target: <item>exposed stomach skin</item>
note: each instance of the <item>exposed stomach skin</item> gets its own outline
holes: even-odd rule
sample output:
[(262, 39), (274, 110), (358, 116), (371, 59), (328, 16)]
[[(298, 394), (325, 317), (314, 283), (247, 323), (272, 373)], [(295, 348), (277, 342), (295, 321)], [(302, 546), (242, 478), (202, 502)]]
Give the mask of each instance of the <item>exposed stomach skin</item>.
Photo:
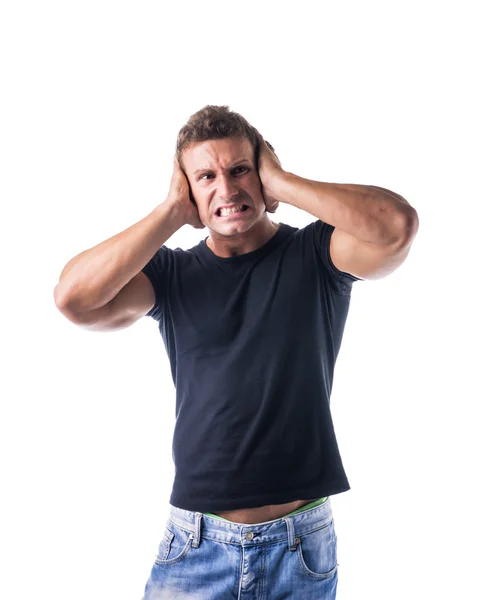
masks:
[(267, 505), (259, 507), (226, 511), (212, 513), (234, 522), (245, 524), (256, 524), (280, 518), (297, 509), (317, 499), (314, 499), (293, 501), (288, 503), (276, 505)]

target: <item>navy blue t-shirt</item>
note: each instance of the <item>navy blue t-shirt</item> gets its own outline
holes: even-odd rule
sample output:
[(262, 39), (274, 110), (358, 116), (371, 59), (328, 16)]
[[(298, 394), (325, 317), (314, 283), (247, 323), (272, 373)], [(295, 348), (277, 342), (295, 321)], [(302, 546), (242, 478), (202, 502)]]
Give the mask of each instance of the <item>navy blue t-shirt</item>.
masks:
[(317, 220), (301, 229), (282, 223), (271, 239), (255, 251), (228, 258), (217, 257), (203, 241), (189, 250), (161, 247), (142, 270), (149, 278), (155, 290), (155, 306), (146, 314), (157, 320), (171, 364), (171, 371), (176, 390), (176, 419), (173, 441), (174, 478), (170, 504), (190, 511), (217, 512), (330, 496), (350, 489), (339, 451), (330, 410), (330, 400), (334, 367), (340, 347), (349, 307), (352, 284), (357, 278), (338, 270), (331, 261), (329, 246), (333, 226)]

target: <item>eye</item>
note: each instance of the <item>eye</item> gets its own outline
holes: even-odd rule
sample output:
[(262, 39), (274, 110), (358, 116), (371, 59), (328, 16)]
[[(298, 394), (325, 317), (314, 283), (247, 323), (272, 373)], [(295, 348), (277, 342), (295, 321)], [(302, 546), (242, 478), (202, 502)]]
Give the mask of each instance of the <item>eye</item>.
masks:
[[(249, 168), (245, 166), (238, 166), (233, 169), (233, 172), (237, 174), (242, 174), (245, 172), (249, 171)], [(214, 177), (214, 173), (205, 173), (201, 175), (200, 174), (199, 180), (205, 180), (210, 177)]]

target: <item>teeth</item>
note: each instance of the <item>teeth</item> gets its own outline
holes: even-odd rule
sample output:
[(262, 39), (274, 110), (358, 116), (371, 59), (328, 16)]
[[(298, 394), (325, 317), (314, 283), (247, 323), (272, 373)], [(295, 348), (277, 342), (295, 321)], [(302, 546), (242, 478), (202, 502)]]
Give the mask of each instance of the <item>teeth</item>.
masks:
[(219, 211), (220, 216), (226, 216), (237, 212), (241, 212), (242, 210), (242, 205), (232, 208), (224, 208), (220, 209), (220, 213)]

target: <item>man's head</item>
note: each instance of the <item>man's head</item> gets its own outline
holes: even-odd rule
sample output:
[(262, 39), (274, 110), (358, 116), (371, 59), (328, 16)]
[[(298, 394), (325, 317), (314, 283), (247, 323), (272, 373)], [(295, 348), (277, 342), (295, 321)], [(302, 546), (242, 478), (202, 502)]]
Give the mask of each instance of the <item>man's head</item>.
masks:
[[(257, 165), (258, 141), (253, 127), (240, 114), (230, 111), (229, 106), (207, 106), (191, 116), (178, 134), (176, 154), (181, 167), (186, 175), (202, 222), (213, 232), (221, 236), (231, 236), (247, 232), (256, 225), (261, 226), (264, 220), (269, 220), (266, 212)], [(232, 216), (218, 209), (226, 206), (243, 209), (241, 213)]]

